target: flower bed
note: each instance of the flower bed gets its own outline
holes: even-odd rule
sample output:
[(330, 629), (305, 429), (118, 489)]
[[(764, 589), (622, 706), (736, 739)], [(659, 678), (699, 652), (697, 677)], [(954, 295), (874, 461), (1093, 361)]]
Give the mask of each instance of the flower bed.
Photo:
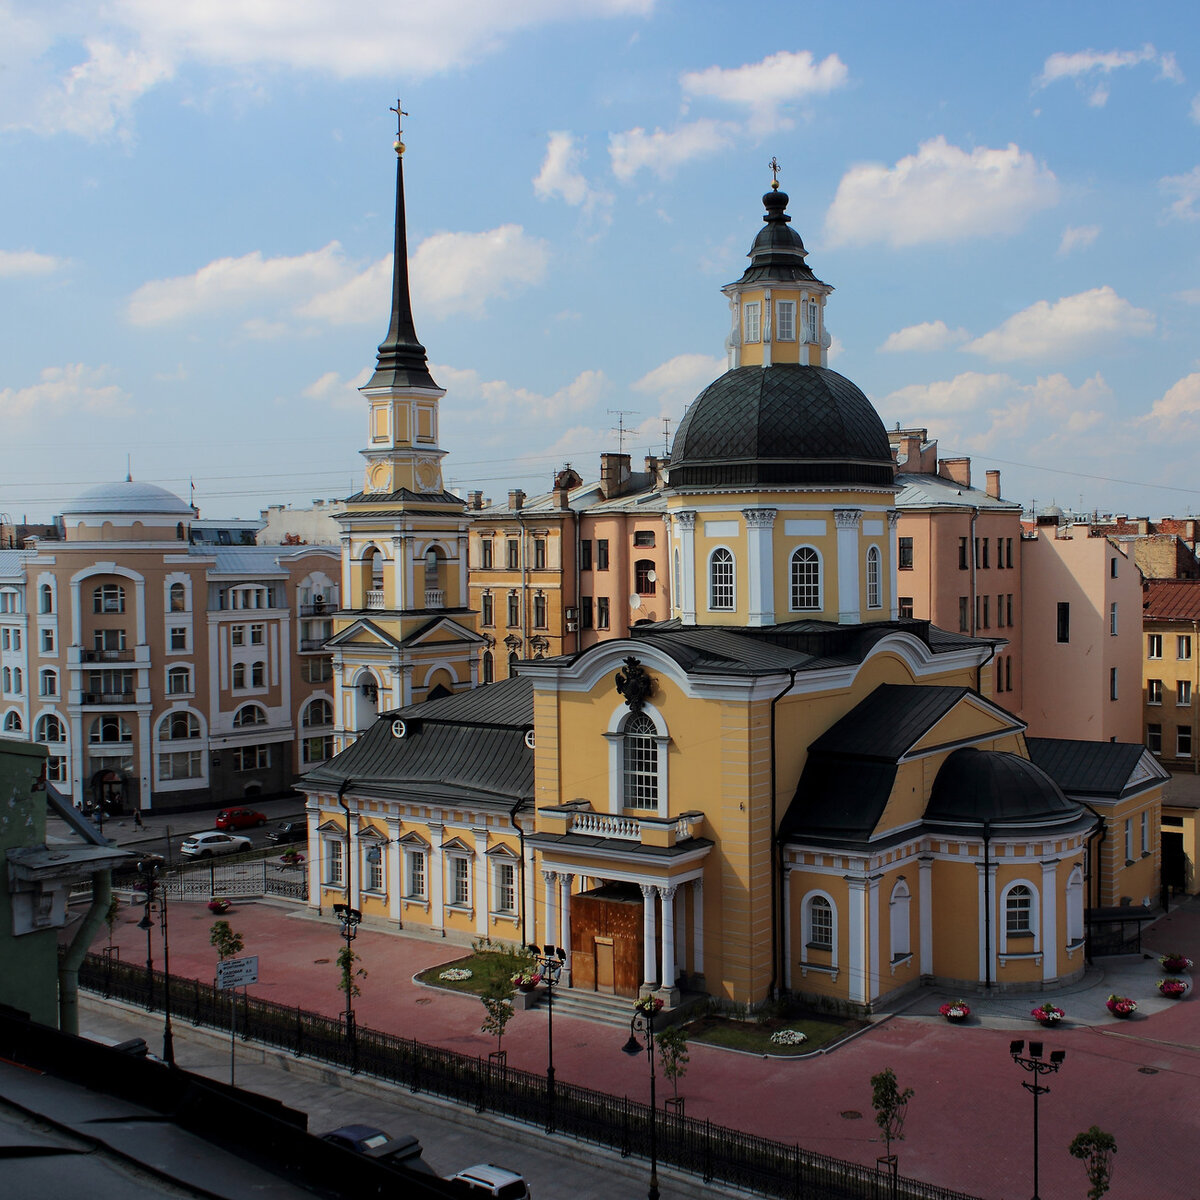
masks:
[(1111, 994), (1107, 997), (1106, 1006), (1111, 1014), (1120, 1018), (1127, 1018), (1133, 1015), (1138, 1007), (1136, 1001), (1128, 997)]
[(1189, 985), (1186, 980), (1175, 978), (1164, 978), (1157, 981), (1157, 988), (1162, 995), (1168, 998), (1179, 999), (1187, 992)]
[(461, 982), (473, 978), (473, 972), (465, 968), (449, 968), (440, 972), (438, 976), (439, 980), (446, 982)]
[(1159, 966), (1170, 976), (1175, 976), (1190, 969), (1193, 965), (1193, 961), (1182, 954), (1170, 953), (1159, 958)]
[(793, 1029), (782, 1029), (770, 1034), (770, 1042), (778, 1046), (794, 1046), (802, 1044), (808, 1040), (807, 1035), (801, 1031)]
[(1041, 1024), (1045, 1026), (1053, 1026), (1062, 1021), (1065, 1016), (1065, 1011), (1051, 1003), (1047, 1002), (1031, 1010), (1031, 1016)]
[(969, 1006), (964, 1000), (960, 999), (942, 1004), (939, 1009), (939, 1014), (951, 1022), (963, 1022), (969, 1017), (971, 1011)]

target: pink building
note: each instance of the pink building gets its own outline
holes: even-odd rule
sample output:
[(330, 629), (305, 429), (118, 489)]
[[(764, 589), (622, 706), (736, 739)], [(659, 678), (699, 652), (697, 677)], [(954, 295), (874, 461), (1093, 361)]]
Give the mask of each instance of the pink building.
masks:
[(1022, 645), (1025, 705), (1021, 715), (1028, 721), (1030, 735), (1098, 741), (1142, 742), (1142, 575), (1120, 545), (1105, 537), (1090, 537), (1086, 526), (1061, 527), (1054, 516), (1040, 518), (1034, 532), (1022, 541), (1024, 631)]

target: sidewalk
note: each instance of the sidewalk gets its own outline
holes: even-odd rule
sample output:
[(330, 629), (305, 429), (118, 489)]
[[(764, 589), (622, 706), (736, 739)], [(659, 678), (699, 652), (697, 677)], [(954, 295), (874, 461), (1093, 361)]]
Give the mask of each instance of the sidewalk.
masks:
[[(1122, 959), (1094, 969), (1077, 985), (1060, 993), (981, 998), (967, 995), (974, 1014), (966, 1027), (950, 1026), (935, 1011), (949, 995), (923, 991), (897, 1013), (883, 1016), (868, 1031), (824, 1054), (799, 1059), (759, 1058), (692, 1043), (690, 1067), (680, 1085), (690, 1115), (870, 1165), (882, 1151), (871, 1111), (870, 1076), (888, 1066), (915, 1093), (899, 1152), (901, 1173), (991, 1200), (1003, 1200), (1032, 1191), (1032, 1102), (1007, 1051), (1011, 1037), (1036, 1038), (1068, 1055), (1041, 1104), (1041, 1192), (1046, 1199), (1084, 1194), (1084, 1168), (1065, 1151), (1074, 1134), (1096, 1124), (1115, 1135), (1119, 1146), (1110, 1200), (1195, 1194), (1195, 1172), (1186, 1150), (1200, 1139), (1200, 1114), (1193, 1100), (1200, 1063), (1193, 998), (1164, 1001), (1153, 988), (1161, 973), (1154, 958)], [(354, 1007), (360, 1024), (469, 1053), (485, 1054), (495, 1043), (478, 1031), (484, 1014), (477, 998), (416, 985), (416, 972), (463, 956), (461, 946), (361, 928), (355, 946), (368, 973)], [(262, 901), (236, 904), (227, 917), (259, 960), (261, 982), (252, 993), (334, 1016), (343, 1008), (335, 959), (342, 943), (336, 923)], [(622, 1055), (622, 1031), (558, 1014), (554, 1023), (554, 1059), (558, 1079), (646, 1100), (650, 1087), (644, 1061)], [(207, 937), (213, 918), (203, 904), (174, 903), (170, 911), (172, 970), (178, 976), (212, 979), (216, 959)], [(1200, 900), (1193, 900), (1145, 929), (1146, 952), (1178, 951), (1200, 961)], [(503, 1039), (510, 1065), (539, 1072), (546, 1068), (546, 1015), (539, 1009), (515, 1014)], [(146, 937), (136, 926), (141, 909), (122, 909), (113, 936), (123, 961), (145, 962)], [(1045, 1032), (1028, 1017), (1030, 1008), (1051, 999), (1067, 1012), (1062, 1027)], [(1141, 1008), (1134, 1019), (1119, 1022), (1108, 1014), (1103, 1001), (1113, 991), (1134, 996)], [(161, 937), (154, 933), (154, 959), (161, 966)]]

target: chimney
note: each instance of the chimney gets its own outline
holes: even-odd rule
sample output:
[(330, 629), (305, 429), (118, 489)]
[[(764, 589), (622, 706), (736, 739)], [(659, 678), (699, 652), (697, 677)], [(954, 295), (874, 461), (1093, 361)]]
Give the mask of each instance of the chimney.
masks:
[(482, 507), (482, 490), (473, 490), (468, 492), (468, 509), (474, 511), (479, 511)]
[(524, 491), (520, 489), (509, 490), (508, 497), (508, 506), (510, 510), (520, 510), (523, 506), (525, 495)]
[(986, 470), (986, 494), (990, 497), (996, 499), (1001, 499), (1000, 474), (1000, 470)]
[(601, 454), (601, 486), (607, 500), (612, 499), (622, 494), (631, 477), (630, 456), (626, 454), (605, 453)]
[(908, 434), (901, 439), (900, 449), (903, 457), (903, 465), (908, 472), (917, 473), (920, 469), (920, 457), (921, 437)]
[(969, 457), (949, 459), (942, 459), (938, 461), (938, 476), (948, 479), (962, 487), (971, 488), (971, 461)]
[(645, 471), (648, 477), (649, 484), (651, 488), (658, 488), (661, 484), (661, 476), (660, 461), (656, 455), (647, 455), (645, 458)]

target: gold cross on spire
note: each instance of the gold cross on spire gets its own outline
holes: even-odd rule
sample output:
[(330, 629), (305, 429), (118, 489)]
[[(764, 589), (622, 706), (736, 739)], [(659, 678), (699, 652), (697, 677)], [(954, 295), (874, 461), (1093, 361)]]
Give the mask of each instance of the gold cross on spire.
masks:
[(773, 190), (778, 190), (779, 186), (778, 175), (780, 167), (776, 157), (773, 156), (769, 164), (773, 177), (771, 186)]
[(403, 155), (405, 147), (402, 138), (402, 117), (409, 115), (406, 111), (402, 109), (399, 97), (395, 106), (388, 109), (397, 114), (397, 132), (394, 144), (394, 149), (398, 155)]

